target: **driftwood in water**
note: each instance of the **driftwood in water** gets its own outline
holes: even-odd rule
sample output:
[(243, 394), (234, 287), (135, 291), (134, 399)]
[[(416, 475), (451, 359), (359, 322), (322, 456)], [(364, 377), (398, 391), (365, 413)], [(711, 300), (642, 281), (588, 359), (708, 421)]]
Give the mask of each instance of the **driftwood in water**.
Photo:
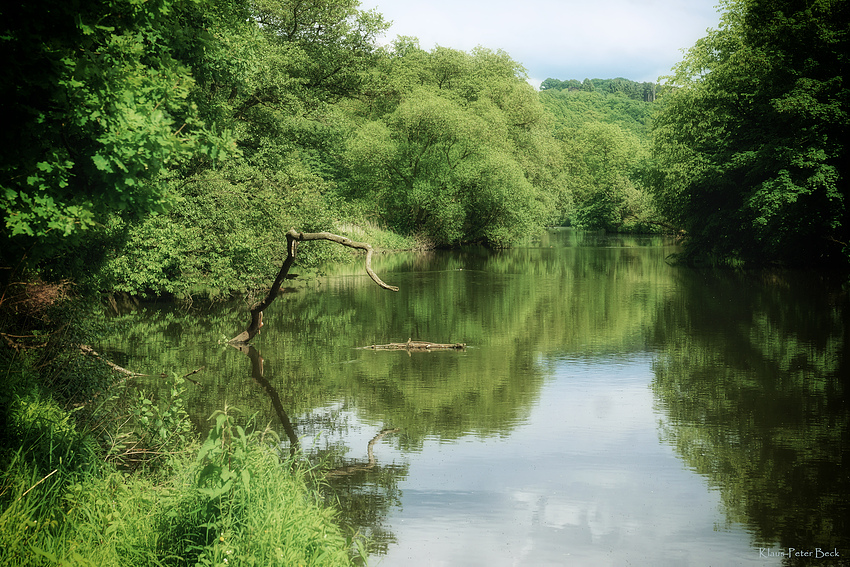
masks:
[(437, 343), (425, 341), (413, 341), (410, 339), (404, 343), (392, 343), (380, 345), (373, 345), (362, 348), (374, 350), (396, 350), (419, 351), (444, 350), (462, 350), (466, 348), (466, 343), (453, 343), (449, 344), (443, 343)]
[(295, 260), (298, 242), (306, 241), (325, 240), (337, 243), (347, 247), (366, 250), (365, 265), (366, 272), (376, 284), (385, 289), (392, 291), (398, 291), (398, 287), (388, 285), (381, 280), (371, 268), (371, 260), (373, 253), (373, 249), (370, 244), (353, 241), (345, 237), (326, 232), (312, 233), (304, 233), (291, 229), (286, 233), (287, 245), (287, 256), (278, 274), (265, 299), (250, 310), (251, 320), (246, 330), (228, 342), (232, 344), (242, 344), (247, 343), (258, 333), (263, 325), (262, 318), (263, 311), (272, 303), (279, 293), (282, 282), (286, 279), (289, 271)]

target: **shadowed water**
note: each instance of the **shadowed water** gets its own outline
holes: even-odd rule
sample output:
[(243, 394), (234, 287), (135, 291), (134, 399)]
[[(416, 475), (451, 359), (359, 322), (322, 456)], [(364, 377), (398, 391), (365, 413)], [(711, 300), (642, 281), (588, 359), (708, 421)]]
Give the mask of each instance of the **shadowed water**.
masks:
[[(798, 273), (693, 271), (664, 262), (675, 246), (661, 238), (609, 237), (556, 230), (525, 246), (502, 252), (481, 249), (379, 256), (373, 266), (387, 283), (401, 287), (398, 294), (381, 290), (356, 266), (335, 267), (322, 280), (281, 296), (267, 311), (252, 359), (223, 343), (248, 321), (241, 304), (208, 309), (151, 305), (112, 319), (117, 337), (104, 348), (120, 363), (143, 372), (186, 371), (205, 366), (189, 404), (198, 426), (225, 402), (256, 413), (288, 438), (279, 416), (284, 407), (307, 458), (329, 464), (328, 497), (342, 506), (342, 523), (371, 537), (371, 563), (381, 565), (747, 565), (807, 564), (817, 554), (839, 552), (840, 558), (818, 557), (818, 564), (842, 563), (850, 555), (848, 439), (847, 293), (826, 278)], [(466, 350), (429, 353), (363, 350), (363, 346), (409, 340), (468, 344)]]

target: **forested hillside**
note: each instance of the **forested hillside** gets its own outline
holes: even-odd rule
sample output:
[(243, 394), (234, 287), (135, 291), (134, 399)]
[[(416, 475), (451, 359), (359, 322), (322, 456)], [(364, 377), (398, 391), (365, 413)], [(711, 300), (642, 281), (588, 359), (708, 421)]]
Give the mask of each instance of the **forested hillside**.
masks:
[(593, 92), (604, 94), (622, 95), (634, 100), (641, 100), (647, 102), (655, 102), (658, 85), (652, 82), (637, 82), (619, 77), (612, 79), (585, 79), (581, 82), (577, 79), (561, 80), (549, 78), (541, 83), (540, 90), (559, 90)]
[(540, 100), (553, 118), (552, 130), (560, 145), (570, 206), (564, 212), (562, 222), (579, 228), (618, 231), (657, 231), (664, 224), (655, 212), (645, 186), (649, 164), (652, 116), (657, 106), (655, 84), (639, 83), (620, 78), (611, 80), (593, 79), (563, 81), (549, 78), (541, 84)]

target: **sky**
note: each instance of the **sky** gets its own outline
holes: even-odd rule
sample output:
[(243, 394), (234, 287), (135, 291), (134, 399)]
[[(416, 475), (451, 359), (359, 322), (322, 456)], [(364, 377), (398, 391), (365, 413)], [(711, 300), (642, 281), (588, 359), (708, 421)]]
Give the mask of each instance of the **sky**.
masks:
[(422, 48), (430, 51), (437, 45), (467, 51), (479, 45), (493, 50), (502, 49), (526, 68), (531, 84), (537, 88), (544, 79), (625, 78), (636, 81), (656, 81), (682, 59), (684, 50), (706, 35), (707, 28), (718, 28), (720, 15), (716, 7), (718, 0), (511, 0), (361, 0), (361, 10), (375, 9), (393, 24), (381, 42), (389, 43), (399, 35), (418, 37)]

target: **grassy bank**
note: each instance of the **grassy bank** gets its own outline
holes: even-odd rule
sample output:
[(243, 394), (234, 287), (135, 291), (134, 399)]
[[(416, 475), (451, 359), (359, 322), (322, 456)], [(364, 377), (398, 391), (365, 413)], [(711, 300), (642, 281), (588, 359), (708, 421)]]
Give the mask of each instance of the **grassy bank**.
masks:
[(0, 565), (188, 565), (351, 565), (351, 550), (360, 545), (343, 535), (335, 522), (335, 512), (321, 503), (311, 471), (295, 458), (281, 456), (278, 436), (271, 430), (251, 427), (251, 420), (228, 407), (212, 416), (214, 427), (203, 441), (192, 433), (182, 401), (183, 380), (174, 376), (168, 399), (152, 399), (72, 346), (74, 336), (65, 320), (65, 332), (28, 330), (29, 342), (8, 332), (9, 326), (4, 324), (4, 346), (0, 348), (0, 368), (4, 379), (0, 404)]

